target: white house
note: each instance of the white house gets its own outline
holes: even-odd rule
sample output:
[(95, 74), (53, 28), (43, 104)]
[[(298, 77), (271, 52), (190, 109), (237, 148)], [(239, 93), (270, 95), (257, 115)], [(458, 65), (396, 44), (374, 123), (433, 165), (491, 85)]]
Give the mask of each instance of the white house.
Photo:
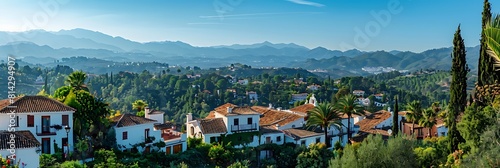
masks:
[[(39, 155), (41, 151), (39, 142), (31, 132), (26, 130), (24, 131), (19, 131), (9, 132), (4, 130), (0, 132), (0, 155), (4, 158), (15, 158), (15, 160), (12, 160), (11, 163), (15, 163), (19, 162), (20, 167), (39, 167)], [(15, 157), (11, 154), (14, 153)], [(11, 137), (14, 136), (14, 138)]]
[(186, 133), (182, 133), (180, 129), (182, 125), (176, 125), (172, 123), (168, 122), (167, 123), (159, 124), (155, 124), (154, 126), (155, 130), (157, 130), (161, 131), (161, 137), (166, 145), (165, 150), (166, 154), (174, 154), (188, 150), (187, 149), (187, 135)]
[[(153, 142), (161, 140), (161, 131), (154, 130), (154, 124), (159, 122), (154, 120), (130, 114), (122, 114), (111, 119), (113, 129), (115, 129), (116, 135), (116, 139), (119, 149), (126, 150), (131, 149), (137, 144), (141, 143), (145, 143), (146, 147), (145, 148), (137, 147), (138, 150), (142, 152), (145, 151), (149, 151)], [(163, 151), (163, 149), (160, 150)]]
[(361, 90), (354, 90), (353, 93), (353, 95), (360, 97), (363, 97), (365, 93), (365, 91)]
[(247, 93), (249, 100), (253, 101), (251, 102), (258, 101), (258, 94), (256, 92), (252, 91), (248, 92)]
[(152, 119), (152, 120), (156, 120), (158, 124), (159, 123), (164, 123), (164, 114), (165, 112), (157, 110), (152, 110), (148, 107), (146, 107), (144, 113), (145, 111), (145, 118)]
[(316, 84), (312, 84), (312, 85), (307, 86), (307, 89), (314, 91), (318, 90), (322, 87), (321, 86)]
[[(391, 129), (393, 120), (392, 117), (393, 113), (383, 110), (379, 111), (366, 116), (363, 120), (356, 123), (355, 125), (359, 127), (359, 130), (358, 135), (354, 136), (352, 140), (350, 141), (356, 142), (360, 142), (364, 140), (369, 134), (379, 134), (386, 138), (390, 136), (388, 130)], [(399, 116), (397, 120), (400, 120)]]
[(290, 128), (292, 129), (287, 129), (282, 131), (286, 134), (285, 138), (285, 142), (288, 143), (289, 142), (308, 147), (310, 144), (319, 143), (325, 143), (325, 139), (324, 134), (316, 132), (300, 129)]
[(248, 85), (249, 82), (248, 79), (244, 79), (242, 80), (238, 80), (238, 84), (243, 85)]
[(384, 95), (385, 94), (380, 93), (379, 94), (375, 94), (374, 96), (377, 100), (382, 101), (385, 101), (383, 100), (382, 100)]
[(292, 104), (297, 101), (302, 101), (307, 99), (308, 93), (302, 93), (298, 94), (292, 94), (292, 99), (290, 103), (291, 104)]
[[(23, 96), (21, 97), (14, 98), (14, 103), (11, 104), (10, 99), (5, 99), (0, 101), (0, 123), (6, 123), (4, 124), (0, 124), (0, 130), (29, 131), (41, 145), (41, 153), (51, 154), (55, 154), (54, 142), (67, 153), (68, 149), (73, 152), (73, 114), (76, 110), (54, 99), (43, 96)], [(65, 129), (65, 126), (69, 127), (68, 134)]]
[(187, 149), (187, 136), (184, 132), (183, 134), (180, 129), (182, 125), (176, 125), (172, 123), (164, 121), (164, 114), (165, 112), (157, 110), (152, 110), (147, 106), (145, 109), (145, 118), (157, 121), (153, 125), (155, 133), (156, 131), (160, 131), (160, 138), (156, 137), (155, 136), (155, 140), (162, 140), (166, 145), (165, 149), (166, 154), (174, 154), (188, 150)]

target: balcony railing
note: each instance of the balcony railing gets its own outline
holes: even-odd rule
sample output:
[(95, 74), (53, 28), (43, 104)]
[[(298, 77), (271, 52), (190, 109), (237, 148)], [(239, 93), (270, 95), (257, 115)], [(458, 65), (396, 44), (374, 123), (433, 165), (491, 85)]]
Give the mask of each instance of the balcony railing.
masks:
[(37, 136), (43, 136), (56, 135), (55, 128), (50, 128), (50, 126), (47, 126), (43, 127), (43, 125), (39, 131), (39, 125), (36, 125), (36, 132)]
[(238, 125), (232, 125), (231, 127), (231, 131), (234, 132), (242, 131), (257, 130), (257, 125), (255, 122), (254, 124), (250, 124)]

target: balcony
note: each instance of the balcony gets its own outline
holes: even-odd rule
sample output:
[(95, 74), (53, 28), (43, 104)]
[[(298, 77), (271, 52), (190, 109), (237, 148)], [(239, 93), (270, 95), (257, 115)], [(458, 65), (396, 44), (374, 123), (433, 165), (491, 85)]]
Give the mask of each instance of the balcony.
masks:
[[(37, 136), (49, 136), (56, 135), (56, 129), (54, 128), (50, 128), (50, 126), (42, 126), (36, 125), (36, 132)], [(39, 128), (40, 126), (40, 130)]]
[(231, 131), (234, 132), (244, 131), (257, 130), (257, 125), (255, 122), (254, 124), (250, 124), (238, 125), (232, 125), (231, 127)]

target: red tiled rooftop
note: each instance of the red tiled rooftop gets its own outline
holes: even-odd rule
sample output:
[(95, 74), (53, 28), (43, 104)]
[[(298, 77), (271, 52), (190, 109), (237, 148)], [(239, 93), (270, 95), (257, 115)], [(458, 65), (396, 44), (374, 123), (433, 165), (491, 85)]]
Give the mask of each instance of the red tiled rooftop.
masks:
[(270, 109), (266, 107), (258, 106), (253, 106), (252, 109), (262, 114), (263, 115), (260, 119), (260, 121), (259, 125), (261, 126), (265, 126), (274, 125), (278, 124), (282, 126), (292, 122), (300, 119), (304, 117), (301, 116), (290, 112), (279, 111), (274, 109)]

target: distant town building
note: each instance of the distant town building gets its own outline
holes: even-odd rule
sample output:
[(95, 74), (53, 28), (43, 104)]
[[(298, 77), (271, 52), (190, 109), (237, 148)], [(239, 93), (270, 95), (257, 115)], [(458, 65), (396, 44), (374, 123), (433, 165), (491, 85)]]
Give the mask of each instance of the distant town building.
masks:
[(354, 93), (352, 94), (359, 97), (363, 97), (365, 93), (365, 91), (361, 90), (355, 90), (351, 93)]

